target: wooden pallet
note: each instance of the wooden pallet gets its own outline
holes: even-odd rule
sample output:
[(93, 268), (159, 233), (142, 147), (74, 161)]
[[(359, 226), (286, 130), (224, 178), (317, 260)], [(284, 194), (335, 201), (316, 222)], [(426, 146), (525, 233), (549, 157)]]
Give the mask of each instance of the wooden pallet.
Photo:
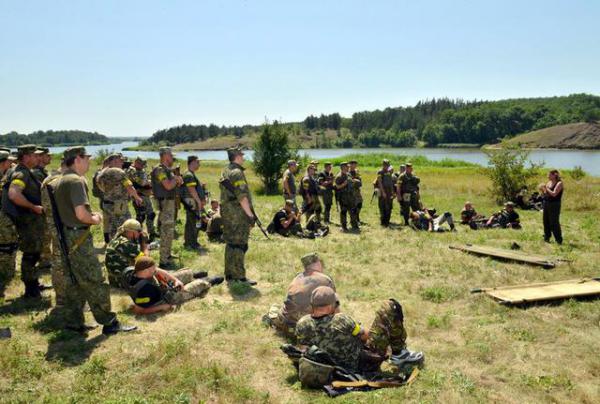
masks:
[(476, 289), (471, 290), (472, 293), (484, 293), (488, 295), (503, 304), (512, 305), (532, 302), (565, 299), (575, 297), (582, 297), (600, 295), (600, 278), (586, 278), (580, 279), (543, 283), (539, 283)]
[(554, 268), (556, 265), (556, 261), (550, 258), (538, 255), (524, 253), (519, 251), (502, 249), (498, 248), (483, 246), (477, 246), (468, 244), (464, 246), (451, 245), (450, 248), (477, 255), (489, 257), (533, 265), (541, 266), (547, 269)]

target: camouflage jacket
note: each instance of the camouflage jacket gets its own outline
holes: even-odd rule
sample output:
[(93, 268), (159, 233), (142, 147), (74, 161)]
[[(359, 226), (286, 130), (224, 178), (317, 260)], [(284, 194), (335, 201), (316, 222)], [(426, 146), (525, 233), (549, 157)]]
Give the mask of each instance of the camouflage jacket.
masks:
[(118, 280), (118, 285), (122, 274), (126, 267), (134, 265), (136, 258), (142, 254), (139, 243), (128, 239), (123, 234), (112, 239), (107, 246), (105, 258), (105, 265), (109, 274), (109, 279), (111, 280), (111, 284), (114, 284), (113, 280)]
[(97, 180), (99, 188), (103, 191), (103, 199), (109, 201), (127, 200), (128, 198), (127, 188), (132, 185), (132, 183), (122, 169), (115, 167), (110, 167), (102, 170), (98, 176)]
[(401, 193), (413, 193), (418, 191), (419, 189), (420, 178), (412, 174), (408, 174), (407, 172), (401, 174), (398, 178), (398, 185)]
[(145, 170), (141, 169), (137, 169), (133, 166), (130, 166), (125, 172), (128, 178), (131, 182), (134, 188), (141, 194), (147, 196), (151, 196), (151, 185), (149, 177)]
[(322, 350), (328, 353), (333, 361), (338, 365), (352, 371), (357, 371), (359, 367), (360, 352), (364, 346), (360, 338), (363, 331), (360, 325), (349, 316), (343, 313), (339, 313), (318, 318), (314, 318), (310, 315), (306, 315), (300, 319), (296, 326), (296, 335), (299, 344), (307, 346), (315, 345)]

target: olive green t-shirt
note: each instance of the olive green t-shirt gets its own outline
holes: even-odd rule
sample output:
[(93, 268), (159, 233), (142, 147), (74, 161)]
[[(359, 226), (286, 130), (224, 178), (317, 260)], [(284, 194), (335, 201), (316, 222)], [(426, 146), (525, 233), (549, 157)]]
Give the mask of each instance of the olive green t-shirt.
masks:
[(75, 214), (75, 206), (84, 205), (91, 213), (87, 184), (84, 178), (72, 170), (68, 169), (60, 179), (55, 187), (55, 198), (61, 220), (65, 226), (84, 226), (85, 224), (79, 221)]

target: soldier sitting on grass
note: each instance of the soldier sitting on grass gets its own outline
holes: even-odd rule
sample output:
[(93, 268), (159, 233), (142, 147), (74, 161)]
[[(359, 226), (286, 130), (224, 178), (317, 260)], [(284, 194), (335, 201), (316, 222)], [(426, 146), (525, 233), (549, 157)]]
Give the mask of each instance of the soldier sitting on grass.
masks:
[(125, 287), (123, 282), (122, 275), (126, 268), (134, 265), (136, 259), (144, 255), (149, 256), (147, 238), (143, 232), (141, 223), (137, 220), (133, 219), (127, 219), (119, 228), (114, 238), (107, 245), (105, 256), (105, 265), (107, 269), (109, 282), (114, 287)]
[(423, 208), (423, 209), (411, 212), (410, 211), (411, 227), (416, 230), (422, 230), (432, 232), (443, 232), (448, 230), (441, 226), (445, 223), (449, 224), (450, 231), (455, 231), (455, 227), (452, 214), (449, 212), (445, 212), (442, 216), (437, 215), (436, 209), (429, 209)]
[(461, 220), (460, 224), (469, 225), (473, 221), (482, 221), (484, 218), (484, 216), (477, 213), (472, 203), (468, 201), (466, 201), (461, 212)]
[(124, 276), (127, 280), (131, 297), (133, 301), (133, 313), (140, 315), (144, 315), (168, 311), (194, 298), (203, 297), (211, 287), (222, 283), (225, 279), (219, 276), (207, 277), (207, 272), (196, 272), (184, 269), (171, 273), (158, 268), (151, 257), (143, 256), (136, 260), (134, 267), (126, 272)]
[(311, 296), (313, 291), (320, 286), (327, 286), (331, 288), (335, 291), (335, 286), (333, 280), (328, 276), (323, 273), (323, 264), (317, 253), (311, 253), (302, 257), (301, 261), (304, 268), (303, 272), (298, 274), (288, 286), (286, 298), (282, 307), (276, 304), (272, 305), (268, 313), (263, 316), (263, 322), (273, 328), (290, 338), (294, 337), (296, 323), (303, 316), (311, 313)]
[[(493, 214), (484, 225), (483, 228), (504, 228), (521, 229), (519, 214), (515, 211), (515, 207), (514, 203), (509, 201), (505, 203), (504, 207), (505, 208), (498, 212)], [(470, 227), (474, 229), (481, 228), (473, 223)]]
[(348, 371), (362, 373), (378, 371), (381, 364), (391, 354), (397, 359), (401, 359), (414, 363), (423, 361), (422, 353), (412, 353), (406, 349), (406, 341), (407, 335), (403, 323), (404, 317), (401, 305), (395, 299), (388, 299), (381, 303), (376, 312), (374, 321), (369, 329), (362, 326), (348, 315), (340, 312), (338, 297), (333, 289), (327, 286), (319, 286), (312, 292), (311, 299), (312, 312), (298, 320), (296, 327), (297, 340), (303, 350), (314, 345), (327, 354), (334, 365), (342, 367)]
[(295, 212), (293, 200), (286, 200), (283, 208), (276, 213), (273, 218), (267, 229), (268, 233), (276, 233), (284, 237), (288, 237), (291, 235), (301, 238), (309, 238), (313, 239), (317, 236), (327, 235), (322, 230), (320, 225), (318, 225), (314, 222), (319, 219), (317, 214), (314, 214), (307, 220), (313, 229), (317, 229), (317, 232), (302, 229), (300, 222), (300, 214)]

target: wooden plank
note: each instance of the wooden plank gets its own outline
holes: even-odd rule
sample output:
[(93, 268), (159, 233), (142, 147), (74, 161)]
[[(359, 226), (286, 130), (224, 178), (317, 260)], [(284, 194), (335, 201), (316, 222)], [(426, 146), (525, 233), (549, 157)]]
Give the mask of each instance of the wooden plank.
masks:
[(550, 258), (541, 255), (529, 254), (518, 251), (501, 249), (492, 247), (471, 245), (468, 244), (464, 246), (459, 246), (451, 245), (450, 248), (474, 254), (476, 255), (487, 256), (494, 258), (541, 266), (545, 268), (552, 268), (556, 265), (555, 261)]
[(475, 290), (483, 292), (504, 304), (514, 304), (530, 302), (551, 300), (598, 295), (600, 295), (600, 281), (598, 279), (580, 279), (555, 282), (530, 284), (518, 285)]

